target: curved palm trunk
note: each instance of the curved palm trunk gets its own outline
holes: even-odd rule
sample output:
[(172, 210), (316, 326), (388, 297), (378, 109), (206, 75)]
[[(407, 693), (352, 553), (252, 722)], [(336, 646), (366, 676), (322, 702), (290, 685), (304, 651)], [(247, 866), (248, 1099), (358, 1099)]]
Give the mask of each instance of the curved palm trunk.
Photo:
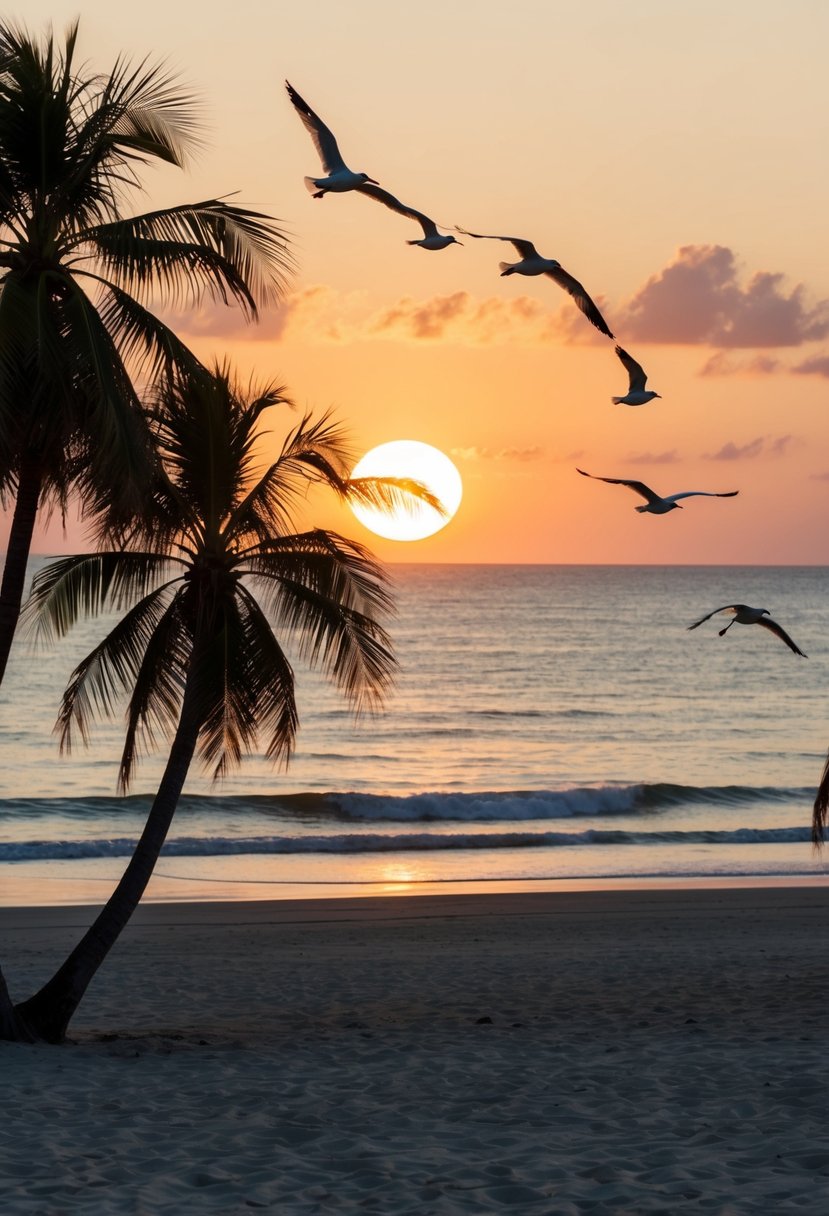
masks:
[(193, 708), (193, 674), (188, 677), (179, 724), (168, 761), (145, 826), (134, 853), (115, 891), (90, 928), (54, 976), (29, 1000), (15, 1007), (15, 1014), (24, 1031), (34, 1040), (58, 1043), (63, 1041), (69, 1023), (89, 984), (138, 905), (151, 876), (170, 827), (196, 746), (199, 727)]
[(0, 968), (0, 1041), (32, 1042), (32, 1038), (14, 1009), (3, 974)]
[(9, 537), (0, 594), (0, 683), (2, 683), (20, 612), (26, 577), (26, 572), (43, 480), (43, 475), (38, 461), (31, 457), (23, 457), (18, 480), (18, 492)]

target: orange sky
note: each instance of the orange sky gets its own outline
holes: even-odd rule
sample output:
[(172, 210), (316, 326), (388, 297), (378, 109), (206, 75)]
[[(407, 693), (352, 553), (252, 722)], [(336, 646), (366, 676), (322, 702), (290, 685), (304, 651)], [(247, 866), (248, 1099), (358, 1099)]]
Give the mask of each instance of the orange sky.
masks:
[[(805, 0), (792, 3), (637, 0), (551, 5), (545, 0), (440, 4), (428, 0), (411, 10), (373, 0), (281, 6), (241, 0), (232, 11), (152, 0), (127, 10), (95, 0), (81, 10), (81, 49), (91, 64), (108, 69), (118, 52), (166, 57), (204, 98), (209, 127), (206, 151), (188, 173), (156, 172), (147, 178), (147, 207), (238, 191), (240, 201), (278, 216), (292, 233), (299, 268), (285, 306), (251, 331), (229, 310), (206, 309), (175, 318), (180, 331), (204, 357), (230, 355), (242, 371), (284, 380), (302, 407), (333, 408), (351, 426), (359, 450), (396, 438), (420, 439), (452, 454), (464, 480), (465, 498), (456, 519), (435, 537), (407, 545), (375, 539), (350, 515), (315, 503), (316, 522), (342, 528), (392, 561), (532, 562), (824, 563), (829, 555), (829, 267), (823, 255), (829, 185), (823, 56), (829, 33), (829, 9)], [(418, 227), (361, 196), (310, 199), (301, 178), (320, 172), (315, 150), (283, 91), (285, 76), (334, 129), (347, 162), (443, 223), (526, 237), (582, 280), (624, 346), (644, 365), (661, 400), (636, 410), (610, 404), (628, 385), (609, 341), (596, 334), (559, 288), (547, 279), (499, 278), (497, 263), (511, 248), (478, 240), (434, 254), (406, 246)], [(640, 516), (631, 492), (578, 477), (576, 465), (601, 476), (639, 477), (660, 492), (740, 489), (735, 500), (698, 499), (665, 517)], [(29, 0), (24, 17), (30, 29), (63, 28), (76, 5)], [(78, 547), (78, 530), (38, 537), (40, 551)]]

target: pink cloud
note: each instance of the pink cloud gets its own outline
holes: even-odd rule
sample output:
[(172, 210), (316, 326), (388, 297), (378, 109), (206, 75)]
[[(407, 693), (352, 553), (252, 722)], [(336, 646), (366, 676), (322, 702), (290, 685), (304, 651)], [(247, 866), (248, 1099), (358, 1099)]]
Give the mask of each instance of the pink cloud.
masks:
[(553, 288), (553, 299), (558, 307), (550, 309), (549, 302), (524, 295), (516, 297), (478, 297), (464, 290), (420, 300), (405, 296), (380, 309), (372, 307), (365, 292), (344, 293), (323, 285), (314, 285), (288, 295), (278, 308), (263, 312), (257, 325), (248, 325), (237, 309), (227, 308), (219, 304), (207, 304), (192, 310), (163, 313), (165, 319), (183, 338), (222, 337), (231, 340), (278, 342), (288, 337), (320, 344), (380, 340), (411, 342), (443, 342), (464, 345), (506, 345), (529, 346), (605, 342), (571, 302), (558, 303), (563, 294)]
[(660, 465), (675, 464), (680, 460), (677, 451), (673, 449), (660, 453), (653, 453), (649, 451), (638, 453), (631, 453), (627, 458), (631, 463), (646, 465)]
[(406, 296), (369, 318), (366, 327), (367, 336), (376, 336), (407, 341), (448, 341), (468, 345), (516, 344), (523, 345), (542, 345), (562, 340), (568, 332), (566, 322), (562, 325), (559, 313), (551, 311), (545, 302), (525, 296), (513, 298), (490, 297), (478, 298), (464, 290), (445, 296), (438, 296), (419, 301)]
[(756, 376), (771, 375), (787, 369), (776, 359), (769, 356), (761, 355), (741, 359), (723, 351), (718, 351), (708, 359), (699, 372), (700, 376)]
[(731, 441), (726, 442), (717, 452), (704, 454), (705, 459), (721, 461), (734, 461), (757, 458), (762, 455), (777, 457), (785, 455), (790, 445), (794, 440), (794, 436), (790, 434), (777, 437), (758, 437), (742, 445), (738, 445)]
[(790, 444), (794, 443), (794, 437), (790, 434), (786, 434), (771, 441), (768, 450), (770, 455), (775, 456), (781, 456), (785, 454)]
[(802, 284), (785, 291), (783, 274), (758, 271), (744, 284), (740, 283), (734, 251), (724, 246), (706, 245), (680, 247), (674, 260), (647, 281), (624, 306), (617, 324), (619, 332), (632, 339), (645, 342), (706, 345), (723, 348), (784, 347), (822, 339), (829, 335), (829, 301), (821, 300), (809, 308)]
[(348, 331), (356, 315), (365, 310), (365, 293), (340, 293), (324, 285), (314, 285), (291, 293), (276, 307), (261, 310), (258, 323), (247, 322), (239, 309), (213, 302), (204, 302), (196, 308), (177, 312), (161, 311), (164, 321), (185, 338), (213, 337), (254, 342), (279, 342), (289, 330), (314, 334), (317, 339), (336, 342), (343, 339), (338, 325)]
[(795, 374), (811, 375), (815, 375), (823, 377), (829, 377), (829, 355), (823, 355), (809, 359), (795, 366), (791, 369)]
[[(554, 344), (603, 344), (607, 341), (590, 326), (572, 302), (553, 285), (542, 279), (537, 295), (476, 296), (466, 290), (420, 299), (404, 296), (378, 309), (364, 291), (344, 292), (319, 284), (289, 294), (278, 308), (263, 313), (259, 325), (247, 325), (239, 310), (213, 303), (165, 317), (183, 337), (223, 337), (236, 340), (277, 342), (288, 337), (315, 343), (385, 340), (485, 345), (544, 346)], [(829, 337), (829, 299), (808, 304), (802, 284), (787, 289), (783, 274), (760, 271), (742, 282), (734, 252), (727, 247), (714, 245), (682, 246), (669, 264), (651, 276), (621, 308), (606, 310), (623, 344), (638, 342), (709, 346), (717, 350), (702, 368), (701, 375), (767, 375), (787, 369), (768, 353), (744, 359), (729, 353), (742, 348), (792, 347)], [(800, 363), (797, 372), (829, 376), (829, 356)], [(598, 306), (605, 309), (604, 297), (593, 293)]]

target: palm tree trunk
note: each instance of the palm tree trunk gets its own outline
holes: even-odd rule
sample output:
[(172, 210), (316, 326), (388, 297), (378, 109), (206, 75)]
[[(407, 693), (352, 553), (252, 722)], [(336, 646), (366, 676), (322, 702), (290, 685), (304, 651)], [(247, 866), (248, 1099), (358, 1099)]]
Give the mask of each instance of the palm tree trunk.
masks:
[(18, 479), (18, 492), (9, 537), (0, 594), (0, 683), (2, 683), (20, 612), (26, 577), (26, 572), (43, 480), (43, 474), (38, 460), (30, 456), (23, 456)]
[(193, 668), (192, 663), (184, 694), (180, 719), (167, 764), (145, 826), (134, 853), (115, 891), (90, 928), (54, 976), (29, 1000), (15, 1007), (15, 1015), (32, 1040), (60, 1043), (64, 1040), (68, 1025), (89, 984), (138, 905), (151, 876), (170, 827), (197, 743), (199, 727), (193, 704)]
[(14, 1009), (3, 974), (0, 968), (0, 1041), (32, 1042), (32, 1038)]

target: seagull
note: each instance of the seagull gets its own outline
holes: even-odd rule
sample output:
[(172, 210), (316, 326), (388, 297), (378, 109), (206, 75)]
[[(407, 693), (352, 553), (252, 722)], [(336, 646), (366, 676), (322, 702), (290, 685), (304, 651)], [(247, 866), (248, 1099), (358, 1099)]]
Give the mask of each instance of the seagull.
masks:
[(406, 241), (410, 245), (416, 245), (428, 250), (441, 250), (454, 243), (462, 245), (454, 235), (439, 233), (437, 224), (423, 213), (403, 203), (390, 193), (376, 184), (363, 183), (354, 188), (359, 192), (381, 203), (395, 212), (417, 221), (422, 227), (424, 235), (421, 239)]
[(287, 80), (285, 84), (290, 99), (312, 139), (328, 176), (319, 178), (305, 177), (304, 182), (314, 198), (321, 198), (329, 192), (343, 192), (357, 189), (366, 183), (378, 183), (365, 173), (355, 173), (346, 166), (339, 151), (335, 136), (290, 84)]
[(723, 636), (734, 623), (749, 624), (758, 624), (774, 633), (796, 654), (803, 657), (807, 657), (780, 625), (768, 616), (768, 610), (763, 608), (755, 608), (742, 604), (733, 604), (719, 608), (704, 616), (688, 627), (689, 631), (694, 629), (718, 613), (723, 612), (730, 612), (734, 614), (733, 619), (723, 629), (719, 630), (719, 636)]
[(612, 397), (613, 403), (634, 406), (643, 405), (655, 398), (661, 399), (660, 394), (645, 389), (647, 377), (642, 367), (624, 350), (616, 344), (615, 352), (629, 374), (629, 392), (624, 396)]
[(521, 261), (514, 263), (499, 262), (502, 277), (514, 274), (533, 276), (544, 274), (551, 278), (571, 296), (578, 307), (592, 324), (602, 333), (610, 338), (614, 337), (597, 307), (580, 282), (563, 269), (558, 261), (541, 257), (532, 242), (520, 238), (474, 233), (458, 227), (459, 232), (477, 239), (492, 239), (506, 241), (512, 244), (521, 257)]
[(720, 492), (689, 491), (663, 497), (657, 494), (641, 481), (615, 478), (598, 477), (576, 468), (581, 475), (606, 482), (610, 484), (624, 485), (646, 499), (646, 505), (640, 505), (635, 507), (636, 512), (660, 515), (666, 514), (676, 508), (681, 509), (679, 499), (695, 496), (733, 497), (737, 495), (740, 491)]

